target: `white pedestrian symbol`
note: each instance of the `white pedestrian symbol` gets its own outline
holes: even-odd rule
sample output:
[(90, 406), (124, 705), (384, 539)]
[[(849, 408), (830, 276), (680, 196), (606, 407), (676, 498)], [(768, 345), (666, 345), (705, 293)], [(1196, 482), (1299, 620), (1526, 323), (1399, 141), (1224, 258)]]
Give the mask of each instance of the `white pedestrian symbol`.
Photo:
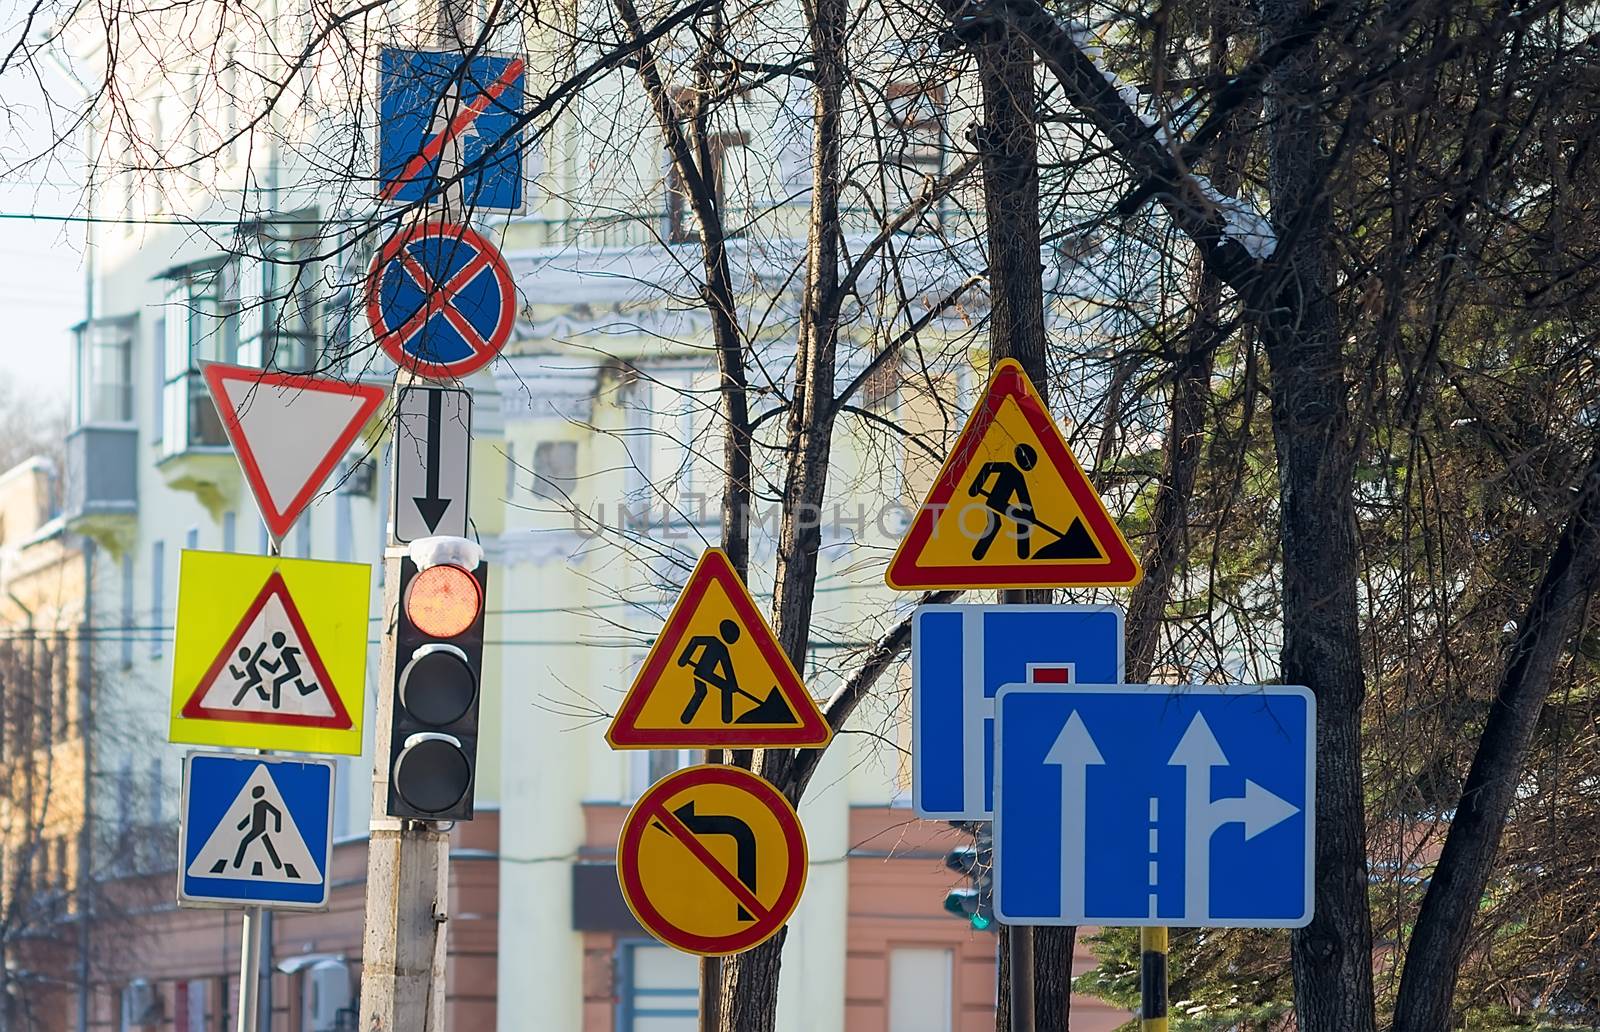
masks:
[(314, 885), (322, 882), (322, 875), (265, 763), (257, 765), (187, 870), (188, 876)]

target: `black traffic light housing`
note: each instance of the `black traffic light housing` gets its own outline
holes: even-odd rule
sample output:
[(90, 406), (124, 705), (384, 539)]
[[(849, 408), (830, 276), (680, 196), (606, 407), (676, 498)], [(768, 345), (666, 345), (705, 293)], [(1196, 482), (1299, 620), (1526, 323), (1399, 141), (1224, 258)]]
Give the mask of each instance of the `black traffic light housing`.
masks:
[[(473, 818), (475, 775), (487, 588), (487, 565), (479, 559), (469, 571), (464, 564), (442, 562), (423, 568), (409, 556), (401, 559), (391, 726), (387, 812), (390, 816), (431, 820), (468, 820)], [(455, 605), (471, 594), (458, 591), (468, 577), (476, 587), (476, 611), (464, 628), (451, 635), (419, 626), (407, 604), (420, 575), (435, 567), (451, 567), (458, 590)]]
[(992, 825), (988, 822), (952, 822), (952, 826), (973, 834), (974, 842), (953, 848), (943, 860), (947, 868), (966, 877), (969, 885), (950, 889), (942, 905), (946, 911), (968, 922), (974, 930), (983, 931), (992, 928), (995, 922), (993, 903), (993, 852)]

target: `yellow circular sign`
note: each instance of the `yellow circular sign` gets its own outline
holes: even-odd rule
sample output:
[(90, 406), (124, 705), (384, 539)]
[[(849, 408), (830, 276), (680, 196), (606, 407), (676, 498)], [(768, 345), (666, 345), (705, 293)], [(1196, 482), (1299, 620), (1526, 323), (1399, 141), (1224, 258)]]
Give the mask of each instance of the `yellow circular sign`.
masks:
[(618, 877), (625, 900), (642, 926), (663, 943), (699, 955), (726, 955), (751, 949), (776, 933), (792, 915), (803, 890), (808, 868), (804, 832), (793, 806), (770, 783), (736, 766), (701, 765), (674, 772), (652, 786), (632, 808), (622, 829), (617, 852)]

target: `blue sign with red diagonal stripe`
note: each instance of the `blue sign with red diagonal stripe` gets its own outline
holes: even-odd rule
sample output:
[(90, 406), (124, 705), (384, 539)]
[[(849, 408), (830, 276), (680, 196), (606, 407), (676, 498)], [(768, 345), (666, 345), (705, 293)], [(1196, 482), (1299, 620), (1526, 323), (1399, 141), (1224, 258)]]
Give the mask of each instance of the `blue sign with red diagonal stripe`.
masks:
[(378, 188), (381, 201), (399, 203), (426, 203), (458, 197), (467, 209), (521, 212), (525, 206), (520, 145), (526, 62), (521, 56), (481, 54), (468, 57), (460, 52), (387, 49), (380, 55)]
[(515, 292), (509, 268), (497, 249), (487, 239), (466, 227), (439, 220), (411, 226), (394, 235), (376, 255), (365, 285), (368, 318), (380, 347), (398, 364), (424, 376), (439, 379), (460, 378), (488, 364), (508, 341), (515, 322)]

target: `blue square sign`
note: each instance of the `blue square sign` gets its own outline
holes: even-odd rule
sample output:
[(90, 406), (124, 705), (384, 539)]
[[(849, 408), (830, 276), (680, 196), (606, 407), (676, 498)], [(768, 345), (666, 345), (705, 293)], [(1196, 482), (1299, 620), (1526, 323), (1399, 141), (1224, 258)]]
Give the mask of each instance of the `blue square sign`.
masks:
[(1315, 702), (1306, 688), (1282, 686), (1067, 685), (1010, 684), (997, 693), (997, 758), (995, 824), (995, 892), (997, 917), (1008, 924), (1299, 927), (1312, 919)]
[(458, 183), (461, 201), (468, 209), (519, 212), (524, 208), (521, 138), (526, 62), (521, 56), (480, 54), (468, 58), (459, 51), (385, 49), (380, 56), (379, 98), (379, 193), (384, 202), (415, 203), (451, 197), (454, 185)]
[(286, 909), (325, 910), (329, 897), (329, 867), (331, 859), (334, 768), (331, 760), (284, 758), (238, 754), (191, 752), (185, 759), (178, 887), (180, 906), (257, 906)]
[(912, 661), (913, 802), (918, 816), (949, 820), (983, 820), (992, 814), (994, 697), (1004, 683), (1029, 681), (1120, 682), (1124, 675), (1124, 616), (1115, 606), (950, 604), (919, 606), (912, 617)]

